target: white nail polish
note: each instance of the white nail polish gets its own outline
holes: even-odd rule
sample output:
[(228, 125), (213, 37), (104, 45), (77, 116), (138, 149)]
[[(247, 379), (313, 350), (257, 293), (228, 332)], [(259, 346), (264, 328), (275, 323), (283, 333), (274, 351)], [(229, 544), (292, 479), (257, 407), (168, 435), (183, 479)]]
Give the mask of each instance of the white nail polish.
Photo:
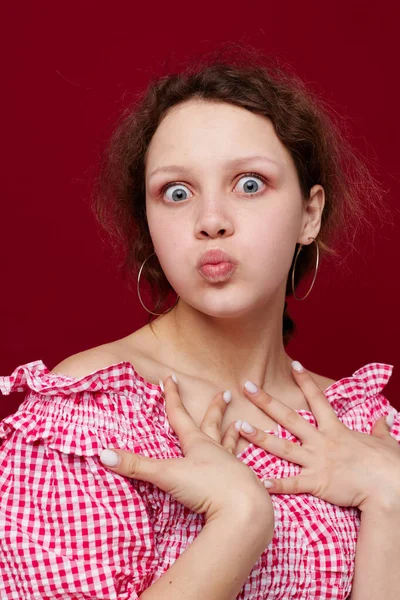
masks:
[(177, 378), (174, 372), (173, 374), (172, 372), (171, 376), (173, 380), (177, 385), (178, 383)]
[(118, 464), (119, 460), (119, 455), (113, 451), (108, 449), (101, 451), (100, 457), (100, 461), (105, 465), (110, 467), (114, 467)]
[(240, 431), (241, 425), (242, 425), (242, 421), (241, 420), (237, 420), (235, 424), (235, 427), (236, 431)]
[(257, 392), (258, 391), (258, 387), (252, 382), (250, 381), (246, 381), (244, 385), (245, 389), (249, 392), (253, 394)]
[(228, 390), (223, 393), (223, 397), (224, 401), (228, 404), (231, 400), (232, 399), (232, 395), (231, 391)]
[(299, 373), (304, 371), (304, 369), (300, 362), (298, 361), (293, 361), (292, 364), (293, 371), (294, 370)]
[(164, 386), (162, 380), (159, 380), (159, 385), (162, 391), (163, 393), (164, 391)]
[(391, 409), (388, 415), (386, 416), (385, 421), (389, 428), (391, 428), (392, 427), (394, 422), (394, 418), (397, 413), (397, 410), (395, 409)]
[(254, 429), (250, 424), (245, 421), (243, 421), (241, 427), (241, 428), (244, 432), (249, 434), (254, 433), (255, 430)]

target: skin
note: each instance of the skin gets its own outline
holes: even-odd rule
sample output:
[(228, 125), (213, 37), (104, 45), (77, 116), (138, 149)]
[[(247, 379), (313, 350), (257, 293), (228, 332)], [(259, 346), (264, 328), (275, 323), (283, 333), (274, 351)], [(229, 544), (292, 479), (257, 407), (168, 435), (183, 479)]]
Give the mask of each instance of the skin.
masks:
[[(276, 136), (269, 120), (240, 108), (221, 103), (192, 101), (173, 108), (158, 127), (148, 150), (146, 161), (146, 207), (149, 227), (156, 254), (167, 278), (181, 299), (174, 309), (153, 323), (159, 341), (157, 358), (160, 363), (178, 365), (181, 372), (200, 373), (218, 388), (233, 390), (233, 396), (245, 394), (249, 403), (293, 433), (300, 443), (289, 442), (265, 432), (253, 421), (254, 433), (223, 427), (223, 419), (234, 402), (226, 406), (220, 393), (207, 408), (204, 418), (190, 420), (192, 412), (188, 411), (187, 442), (180, 436), (182, 448), (198, 439), (197, 421), (201, 421), (200, 432), (234, 454), (240, 439), (250, 442), (302, 467), (300, 475), (270, 482), (269, 492), (281, 494), (309, 493), (334, 504), (357, 507), (363, 512), (356, 553), (356, 571), (352, 593), (353, 600), (396, 599), (398, 594), (400, 549), (398, 533), (400, 522), (400, 451), (383, 420), (379, 419), (369, 435), (350, 430), (340, 422), (318, 384), (319, 375), (293, 371), (282, 341), (282, 317), (286, 282), (296, 243), (307, 244), (318, 235), (324, 203), (324, 189), (317, 184), (310, 191), (309, 198), (302, 198), (295, 167), (289, 154)], [(229, 253), (239, 264), (229, 281), (217, 284), (203, 280), (196, 267), (200, 254), (211, 248), (219, 248)], [(150, 459), (117, 450), (121, 462), (113, 469), (120, 474), (160, 484), (159, 478), (165, 476), (165, 460)], [(299, 406), (300, 398), (305, 399), (318, 424), (315, 428), (292, 409)], [(182, 400), (181, 380), (178, 375), (175, 418), (171, 409), (170, 420), (182, 418), (188, 405)], [(228, 164), (239, 157), (256, 155), (273, 158), (276, 164), (253, 159), (241, 164)], [(255, 195), (245, 194), (244, 183), (249, 180), (260, 185)], [(251, 395), (242, 385), (249, 380), (259, 387)], [(266, 184), (252, 176), (243, 178), (250, 170), (265, 178)], [(170, 380), (165, 389), (167, 401), (172, 392)], [(179, 165), (174, 171), (159, 171), (169, 165)], [(172, 470), (168, 475), (168, 485), (175, 484)], [(181, 185), (166, 190), (165, 186), (174, 181)], [(184, 192), (173, 201), (173, 191)], [(179, 460), (181, 468), (189, 457), (184, 458)]]
[[(242, 436), (268, 452), (301, 467), (299, 475), (277, 479), (263, 480), (262, 484), (273, 494), (310, 494), (337, 506), (359, 508), (361, 512), (385, 511), (388, 517), (400, 518), (400, 445), (390, 434), (390, 428), (383, 416), (374, 423), (370, 434), (361, 433), (345, 426), (338, 418), (333, 408), (308, 371), (302, 368), (293, 370), (294, 380), (310, 403), (316, 422), (314, 426), (284, 403), (257, 387), (251, 393), (244, 387), (244, 392), (249, 400), (295, 436), (298, 441), (291, 441), (261, 430), (253, 425), (253, 432), (246, 431), (242, 421), (235, 422), (224, 435), (221, 428), (222, 418), (227, 408), (222, 392), (216, 395), (209, 406), (199, 428), (184, 407), (179, 390), (179, 382), (175, 383), (170, 376), (164, 382), (166, 402), (168, 417), (179, 437), (185, 460), (178, 463), (181, 467), (189, 456), (200, 431), (202, 440), (212, 440), (231, 454), (235, 454), (238, 438)], [(140, 456), (139, 462), (132, 458), (139, 456), (123, 450), (117, 450), (120, 461), (114, 470), (126, 476), (149, 480), (175, 495), (180, 472), (166, 474), (166, 465), (175, 463), (176, 459), (155, 459)], [(193, 472), (194, 462), (183, 479), (186, 481)], [(186, 485), (186, 493), (190, 488), (190, 496), (194, 495), (192, 487)], [(194, 509), (186, 498), (184, 504)], [(218, 486), (218, 482), (214, 487), (214, 493)]]
[(268, 486), (272, 493), (308, 493), (336, 505), (344, 507), (356, 507), (363, 511), (379, 506), (390, 512), (399, 513), (400, 483), (400, 448), (398, 442), (390, 434), (390, 429), (382, 416), (375, 422), (370, 435), (349, 429), (337, 417), (331, 404), (315, 383), (309, 372), (304, 369), (299, 372), (294, 371), (294, 378), (311, 405), (312, 411), (317, 423), (317, 427), (311, 424), (300, 415), (259, 388), (252, 394), (245, 389), (246, 396), (263, 411), (267, 413), (299, 439), (301, 444), (279, 438), (253, 426), (253, 433), (246, 433), (241, 422), (240, 434), (256, 445), (284, 459), (301, 466), (302, 470), (299, 475), (272, 481), (272, 487)]
[[(283, 399), (292, 407), (304, 407), (304, 398), (294, 380), (291, 370), (291, 359), (285, 351), (282, 338), (282, 318), (287, 278), (297, 242), (306, 245), (318, 236), (325, 199), (324, 190), (320, 185), (313, 186), (307, 199), (302, 197), (296, 169), (290, 154), (279, 140), (269, 119), (227, 103), (191, 100), (171, 109), (156, 130), (146, 156), (146, 209), (149, 228), (156, 254), (166, 276), (180, 298), (178, 305), (170, 312), (154, 321), (155, 334), (160, 341), (158, 361), (168, 363), (171, 356), (182, 371), (202, 373), (220, 389), (230, 389), (234, 394), (243, 394), (243, 382), (251, 380), (261, 387), (268, 385), (268, 392)], [(207, 249), (222, 248), (238, 262), (236, 270), (228, 281), (219, 284), (206, 281), (197, 270), (197, 261)], [(239, 157), (263, 157), (239, 162)], [(246, 184), (253, 184), (254, 193), (249, 192)], [(165, 186), (173, 182), (180, 182), (167, 190)], [(245, 176), (247, 172), (258, 173), (257, 177)], [(172, 164), (178, 168), (165, 171)]]
[[(301, 443), (280, 439), (254, 427), (254, 434), (240, 433), (256, 445), (302, 467), (300, 475), (262, 482), (271, 493), (286, 494), (308, 493), (334, 504), (357, 507), (361, 512), (361, 524), (356, 548), (354, 577), (351, 596), (352, 600), (397, 599), (400, 582), (398, 565), (400, 560), (400, 545), (398, 533), (400, 525), (400, 449), (396, 440), (392, 438), (384, 418), (378, 419), (369, 435), (349, 429), (339, 421), (331, 405), (308, 372), (293, 372), (296, 383), (308, 399), (318, 427), (309, 423), (285, 404), (259, 389), (246, 394), (250, 401), (270, 415), (295, 435)], [(119, 474), (152, 482), (163, 489), (168, 489), (189, 507), (196, 501), (196, 485), (186, 485), (196, 469), (196, 459), (192, 465), (192, 449), (199, 448), (199, 442), (207, 443), (216, 460), (222, 461), (222, 455), (216, 455), (219, 444), (233, 455), (240, 429), (231, 428), (223, 435), (221, 429), (222, 417), (226, 409), (221, 392), (216, 396), (207, 411), (199, 430), (186, 411), (180, 397), (179, 388), (169, 376), (165, 382), (165, 392), (168, 417), (178, 435), (185, 455), (183, 459), (160, 460), (145, 457), (118, 449), (119, 464), (114, 469)], [(208, 539), (206, 547), (197, 547), (197, 563), (202, 564), (209, 555)], [(176, 561), (174, 575), (180, 581), (188, 566), (181, 563)], [(230, 489), (224, 478), (219, 478), (213, 492)], [(182, 477), (179, 469), (186, 469), (185, 486), (181, 489)], [(226, 587), (230, 579), (223, 575), (221, 580)], [(247, 531), (240, 541), (242, 550)], [(159, 586), (167, 581), (161, 577)], [(211, 439), (217, 446), (209, 446)], [(202, 475), (206, 469), (202, 462)], [(206, 492), (211, 488), (205, 483)], [(168, 585), (172, 582), (169, 574)]]

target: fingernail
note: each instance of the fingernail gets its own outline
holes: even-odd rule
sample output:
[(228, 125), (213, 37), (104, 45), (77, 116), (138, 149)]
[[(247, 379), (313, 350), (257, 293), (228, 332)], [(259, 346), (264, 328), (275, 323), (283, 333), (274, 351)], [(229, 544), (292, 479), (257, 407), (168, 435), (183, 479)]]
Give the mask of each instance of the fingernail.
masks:
[(162, 380), (159, 380), (159, 385), (162, 391), (163, 393), (164, 391), (164, 386)]
[(246, 381), (244, 385), (245, 389), (250, 393), (254, 394), (255, 393), (258, 391), (258, 387), (252, 382), (250, 381)]
[(235, 427), (236, 431), (240, 431), (241, 426), (242, 422), (241, 420), (237, 420), (235, 424)]
[(389, 429), (393, 426), (394, 420), (395, 415), (397, 414), (397, 410), (395, 409), (391, 409), (388, 415), (386, 416), (385, 421), (389, 428)]
[(174, 372), (173, 374), (172, 372), (171, 376), (173, 380), (177, 385), (178, 383), (177, 378)]
[(293, 361), (292, 364), (293, 371), (294, 370), (299, 373), (304, 371), (304, 369), (300, 362), (298, 361)]
[(254, 433), (255, 430), (254, 429), (250, 424), (245, 421), (243, 421), (241, 425), (241, 428), (244, 432), (249, 434)]
[(266, 480), (264, 480), (263, 483), (266, 488), (270, 488), (273, 487), (273, 482)]
[(119, 460), (119, 455), (113, 451), (108, 449), (101, 451), (100, 457), (100, 461), (105, 465), (110, 467), (114, 467), (118, 464)]
[(232, 399), (232, 395), (231, 391), (228, 390), (223, 393), (223, 397), (224, 401), (228, 404), (231, 400)]

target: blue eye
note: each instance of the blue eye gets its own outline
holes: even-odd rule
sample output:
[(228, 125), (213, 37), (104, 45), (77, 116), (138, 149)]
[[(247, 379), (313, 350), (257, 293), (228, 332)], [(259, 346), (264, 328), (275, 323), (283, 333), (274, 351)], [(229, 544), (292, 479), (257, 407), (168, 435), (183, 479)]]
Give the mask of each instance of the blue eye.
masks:
[(171, 183), (166, 186), (163, 191), (165, 192), (168, 201), (174, 203), (179, 203), (180, 201), (185, 200), (189, 197), (189, 194), (184, 190), (188, 190), (187, 186), (177, 183)]
[(264, 180), (256, 173), (248, 173), (241, 177), (239, 181), (246, 180), (243, 185), (243, 190), (246, 194), (253, 195), (260, 191), (260, 186), (258, 182), (261, 182), (261, 184), (264, 184)]
[[(189, 189), (186, 185), (176, 182), (172, 182), (163, 187), (162, 194), (165, 196), (168, 203), (179, 203), (188, 199), (192, 195)], [(258, 193), (263, 184), (265, 186), (265, 181), (261, 176), (256, 173), (246, 173), (241, 177), (239, 181), (244, 180), (242, 191), (247, 195), (254, 195)]]

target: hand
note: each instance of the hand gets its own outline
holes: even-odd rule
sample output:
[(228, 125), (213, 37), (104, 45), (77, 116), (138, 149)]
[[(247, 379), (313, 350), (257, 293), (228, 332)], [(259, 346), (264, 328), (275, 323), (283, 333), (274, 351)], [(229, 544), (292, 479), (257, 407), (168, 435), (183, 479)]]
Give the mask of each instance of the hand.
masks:
[[(180, 441), (184, 458), (164, 459), (154, 459), (119, 449), (112, 449), (118, 456), (120, 461), (116, 467), (109, 467), (115, 472), (127, 477), (150, 482), (171, 495), (179, 502), (198, 514), (204, 513), (207, 521), (219, 513), (228, 514), (233, 517), (248, 516), (255, 507), (265, 518), (266, 531), (273, 532), (274, 519), (272, 501), (264, 486), (253, 471), (236, 458), (236, 447), (240, 435), (232, 423), (221, 440), (221, 421), (227, 405), (221, 392), (213, 398), (199, 429), (187, 411), (181, 400), (178, 389), (172, 378), (168, 377), (164, 383), (167, 417)], [(103, 452), (100, 459), (108, 455)]]
[(361, 511), (369, 504), (377, 501), (382, 505), (392, 506), (400, 504), (400, 445), (391, 435), (383, 417), (376, 422), (370, 435), (350, 430), (337, 417), (330, 403), (306, 370), (299, 373), (293, 370), (293, 375), (309, 404), (317, 423), (317, 428), (309, 423), (298, 413), (260, 389), (253, 395), (244, 388), (245, 395), (258, 407), (288, 430), (302, 442), (300, 444), (266, 433), (253, 426), (255, 433), (249, 434), (240, 429), (241, 435), (256, 445), (279, 457), (304, 467), (299, 475), (275, 480), (267, 480), (274, 485), (268, 490), (273, 493), (286, 494), (308, 493), (333, 504), (344, 507), (358, 507)]

